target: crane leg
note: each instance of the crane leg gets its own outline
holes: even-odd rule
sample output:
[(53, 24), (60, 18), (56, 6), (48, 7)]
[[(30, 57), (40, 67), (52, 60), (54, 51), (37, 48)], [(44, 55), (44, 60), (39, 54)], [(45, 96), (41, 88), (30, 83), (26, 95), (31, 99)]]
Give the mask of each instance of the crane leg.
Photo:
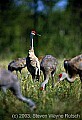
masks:
[(35, 73), (36, 77), (38, 73), (38, 68), (36, 66)]
[(81, 88), (80, 95), (81, 101), (82, 99), (82, 70), (81, 72), (80, 70), (79, 75), (81, 82)]
[(81, 82), (81, 91), (82, 89), (82, 72), (80, 71), (79, 75)]
[(49, 78), (49, 74), (47, 73), (46, 73), (45, 72), (44, 77), (45, 89), (46, 91), (46, 85), (48, 82)]
[(54, 77), (55, 73), (53, 72), (51, 72), (52, 82), (52, 88), (54, 88)]
[(40, 70), (41, 69), (37, 68), (35, 70), (35, 80), (39, 81), (40, 75)]

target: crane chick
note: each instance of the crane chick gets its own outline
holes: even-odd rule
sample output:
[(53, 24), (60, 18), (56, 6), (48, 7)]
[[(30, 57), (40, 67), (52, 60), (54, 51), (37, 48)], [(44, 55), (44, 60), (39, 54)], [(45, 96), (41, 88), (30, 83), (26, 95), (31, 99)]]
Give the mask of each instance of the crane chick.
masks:
[(27, 103), (29, 106), (31, 110), (35, 109), (36, 107), (35, 103), (30, 99), (23, 96), (21, 93), (19, 80), (18, 80), (16, 75), (15, 75), (9, 71), (4, 69), (0, 69), (0, 87), (3, 91), (5, 94), (7, 89), (8, 89), (12, 90), (10, 91), (13, 92), (14, 95), (20, 100)]
[(17, 76), (18, 75), (18, 71), (19, 71), (21, 75), (21, 70), (26, 67), (26, 58), (18, 58), (12, 61), (8, 64), (8, 70), (12, 72), (15, 71), (16, 71)]
[(49, 75), (51, 75), (52, 79), (52, 87), (54, 87), (54, 75), (56, 71), (56, 69), (58, 62), (56, 58), (51, 55), (47, 55), (45, 56), (44, 56), (40, 64), (40, 68), (42, 71), (44, 75), (44, 81), (41, 85), (41, 86), (40, 90), (44, 90), (46, 85), (47, 84), (49, 79)]

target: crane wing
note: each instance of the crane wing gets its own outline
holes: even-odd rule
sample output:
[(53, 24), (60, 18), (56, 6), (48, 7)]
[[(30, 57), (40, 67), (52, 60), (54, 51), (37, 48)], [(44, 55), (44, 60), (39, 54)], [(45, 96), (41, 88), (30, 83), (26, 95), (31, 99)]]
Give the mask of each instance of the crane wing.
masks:
[(82, 70), (82, 54), (80, 55), (79, 55), (71, 59), (69, 62), (72, 66), (80, 70)]

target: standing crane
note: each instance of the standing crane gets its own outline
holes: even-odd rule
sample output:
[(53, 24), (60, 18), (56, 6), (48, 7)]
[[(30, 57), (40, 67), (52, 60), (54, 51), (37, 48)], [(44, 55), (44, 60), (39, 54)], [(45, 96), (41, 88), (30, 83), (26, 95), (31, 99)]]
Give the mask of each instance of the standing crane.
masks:
[(58, 62), (56, 58), (51, 55), (47, 55), (45, 56), (44, 56), (40, 64), (40, 68), (42, 71), (44, 75), (44, 81), (41, 85), (41, 86), (40, 90), (44, 90), (46, 86), (46, 85), (48, 82), (50, 74), (52, 78), (52, 87), (54, 87), (54, 75), (56, 71), (56, 69)]
[(34, 52), (33, 41), (33, 36), (37, 35), (40, 36), (40, 35), (35, 32), (37, 31), (31, 31), (30, 38), (30, 47), (27, 58), (26, 59), (26, 63), (28, 71), (31, 73), (33, 81), (35, 78), (39, 80), (40, 74), (40, 65), (39, 61)]
[(12, 93), (13, 91), (13, 93), (16, 97), (18, 99), (28, 104), (31, 110), (35, 109), (36, 107), (35, 103), (30, 99), (23, 96), (20, 89), (21, 89), (20, 86), (19, 80), (18, 80), (16, 75), (15, 75), (9, 71), (4, 69), (0, 69), (0, 89), (1, 87), (0, 91), (2, 89), (5, 94), (7, 89), (9, 89)]
[(12, 61), (8, 64), (8, 70), (12, 72), (15, 71), (16, 71), (17, 77), (18, 75), (18, 71), (19, 71), (21, 75), (21, 70), (26, 67), (26, 58), (18, 58)]
[(74, 82), (75, 80), (76, 75), (78, 74), (80, 78), (81, 82), (81, 89), (82, 87), (82, 54), (80, 55), (79, 55), (73, 58), (68, 60), (64, 60), (64, 67), (66, 71), (66, 72), (61, 73), (59, 76), (59, 81), (61, 81), (65, 79), (66, 77), (69, 82)]

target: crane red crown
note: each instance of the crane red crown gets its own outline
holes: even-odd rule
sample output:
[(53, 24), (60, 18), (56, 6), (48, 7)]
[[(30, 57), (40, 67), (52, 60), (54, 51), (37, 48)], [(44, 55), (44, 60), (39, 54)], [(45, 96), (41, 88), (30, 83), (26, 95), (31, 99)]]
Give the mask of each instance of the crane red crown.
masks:
[(33, 30), (30, 32), (36, 34), (36, 32), (37, 31)]
[(62, 74), (59, 74), (59, 78), (63, 77), (62, 76)]

